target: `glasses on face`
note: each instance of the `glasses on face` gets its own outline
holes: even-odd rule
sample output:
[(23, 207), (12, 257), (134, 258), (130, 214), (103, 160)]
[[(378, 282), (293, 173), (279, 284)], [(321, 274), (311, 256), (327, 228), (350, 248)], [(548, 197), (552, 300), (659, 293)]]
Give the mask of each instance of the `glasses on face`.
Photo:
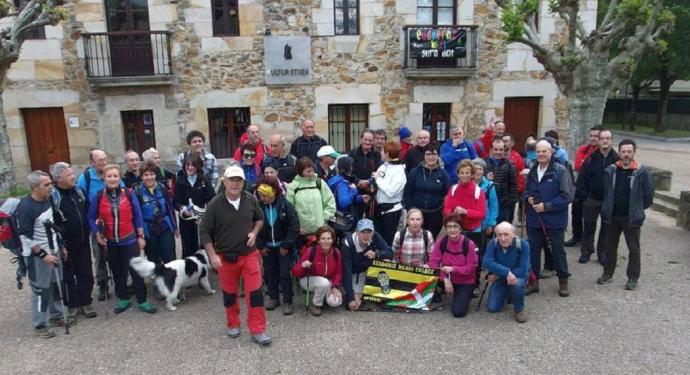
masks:
[(256, 154), (257, 153), (244, 153), (243, 156), (245, 158), (255, 158)]
[(607, 136), (600, 136), (599, 139), (602, 140), (611, 140), (612, 138), (611, 136), (605, 137)]
[(277, 148), (281, 146), (281, 144), (270, 144), (270, 147), (273, 148)]
[(456, 224), (448, 224), (444, 227), (446, 227), (446, 229), (460, 229), (461, 227), (460, 225)]
[(435, 153), (428, 152), (424, 154), (425, 157), (429, 157), (436, 156), (439, 154)]

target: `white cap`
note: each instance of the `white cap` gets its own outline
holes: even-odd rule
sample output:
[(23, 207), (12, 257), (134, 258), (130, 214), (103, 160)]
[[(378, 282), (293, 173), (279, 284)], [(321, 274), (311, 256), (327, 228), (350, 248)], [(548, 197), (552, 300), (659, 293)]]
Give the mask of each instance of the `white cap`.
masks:
[(322, 158), (320, 157), (329, 156), (333, 158), (336, 159), (341, 156), (340, 155), (331, 145), (325, 145), (327, 146), (322, 146), (317, 152), (317, 157)]
[(245, 177), (244, 172), (242, 168), (236, 165), (230, 165), (225, 169), (224, 174), (224, 178), (241, 177), (244, 181)]

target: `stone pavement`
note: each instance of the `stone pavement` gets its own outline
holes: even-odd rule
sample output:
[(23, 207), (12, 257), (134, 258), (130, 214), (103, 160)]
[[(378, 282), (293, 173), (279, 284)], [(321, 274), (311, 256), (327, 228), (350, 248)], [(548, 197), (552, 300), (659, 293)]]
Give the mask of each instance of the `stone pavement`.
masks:
[[(682, 374), (690, 369), (690, 307), (688, 289), (690, 278), (690, 232), (676, 228), (671, 218), (649, 210), (642, 240), (642, 275), (638, 290), (625, 292), (625, 259), (619, 267), (613, 283), (603, 286), (594, 284), (602, 269), (594, 262), (584, 265), (577, 264), (578, 248), (568, 248), (572, 293), (570, 298), (557, 297), (557, 279), (543, 280), (540, 293), (526, 298), (529, 321), (522, 325), (516, 324), (508, 310), (498, 314), (474, 311), (476, 300), (471, 304), (471, 313), (464, 319), (453, 319), (448, 310), (423, 314), (328, 311), (320, 318), (306, 316), (302, 295), (296, 295), (296, 314), (286, 318), (277, 311), (268, 313), (268, 332), (275, 340), (270, 348), (260, 348), (251, 342), (244, 326), (241, 338), (233, 340), (225, 336), (224, 317), (220, 294), (206, 297), (201, 290), (190, 289), (189, 298), (175, 312), (161, 311), (151, 316), (133, 309), (117, 316), (110, 312), (114, 303), (94, 303), (101, 316), (90, 320), (80, 320), (67, 337), (57, 327), (58, 336), (49, 340), (34, 338), (28, 317), (29, 290), (16, 291), (13, 280), (14, 266), (9, 264), (9, 252), (0, 251), (0, 343), (3, 347), (0, 374), (127, 374), (228, 373), (232, 374), (421, 373), (600, 374), (647, 374), (651, 373)], [(619, 255), (623, 258), (628, 254), (623, 245)]]

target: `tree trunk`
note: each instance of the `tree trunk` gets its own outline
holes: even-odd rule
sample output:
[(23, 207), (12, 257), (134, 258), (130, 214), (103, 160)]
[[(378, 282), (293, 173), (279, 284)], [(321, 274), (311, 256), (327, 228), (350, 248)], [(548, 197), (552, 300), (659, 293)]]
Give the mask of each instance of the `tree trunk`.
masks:
[(673, 82), (673, 80), (670, 76), (667, 68), (661, 68), (658, 75), (660, 86), (659, 98), (657, 110), (657, 114), (655, 128), (655, 133), (662, 133), (666, 131), (666, 116), (668, 105), (668, 99), (670, 91), (670, 88)]
[[(4, 116), (4, 112), (1, 89), (0, 92), (0, 195), (7, 195), (15, 184), (15, 177), (13, 169), (13, 163), (6, 121)], [(4, 80), (4, 72), (0, 77), (0, 86)]]
[(629, 130), (634, 131), (636, 125), (639, 106), (639, 99), (641, 88), (640, 86), (632, 86), (632, 104), (631, 109), (629, 126)]
[(594, 126), (601, 125), (604, 113), (607, 96), (605, 87), (601, 87), (597, 90), (591, 87), (586, 90), (571, 93), (566, 99), (568, 110), (568, 117), (571, 133), (571, 140), (568, 150), (570, 156), (574, 156), (578, 146), (586, 143), (590, 128)]

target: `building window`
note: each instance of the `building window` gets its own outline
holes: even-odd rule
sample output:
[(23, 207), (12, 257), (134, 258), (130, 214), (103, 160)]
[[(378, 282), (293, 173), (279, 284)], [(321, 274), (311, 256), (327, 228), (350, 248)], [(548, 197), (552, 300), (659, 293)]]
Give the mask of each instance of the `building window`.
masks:
[(343, 105), (329, 105), (329, 142), (337, 151), (346, 152), (351, 149), (356, 145), (362, 131), (368, 127), (368, 104), (347, 104)]
[(238, 0), (212, 0), (213, 10), (212, 8), (213, 15), (212, 19), (213, 25), (213, 36), (239, 36), (239, 17)]
[(335, 0), (334, 5), (335, 19), (335, 35), (355, 35), (359, 34), (359, 0)]
[(423, 106), (423, 123), (422, 125), (423, 129), (428, 131), (431, 135), (431, 139), (438, 142), (442, 142), (449, 138), (450, 127), (451, 105), (450, 103), (435, 103), (429, 104), (425, 103)]
[(456, 9), (455, 0), (417, 0), (417, 22), (421, 25), (454, 25), (455, 21)]
[[(45, 32), (45, 26), (39, 26), (28, 32), (26, 36), (26, 40), (37, 39), (41, 40), (46, 39)], [(18, 14), (26, 6), (29, 0), (14, 0), (14, 5)]]
[(211, 146), (211, 152), (218, 158), (231, 158), (235, 150), (240, 144), (240, 137), (251, 123), (250, 116), (250, 108), (215, 108), (208, 109), (209, 131)]
[(141, 154), (147, 149), (153, 147), (155, 148), (155, 136), (153, 114), (152, 110), (146, 110), (144, 111), (125, 111), (121, 112), (122, 121), (124, 130), (125, 144), (125, 148), (133, 150)]

